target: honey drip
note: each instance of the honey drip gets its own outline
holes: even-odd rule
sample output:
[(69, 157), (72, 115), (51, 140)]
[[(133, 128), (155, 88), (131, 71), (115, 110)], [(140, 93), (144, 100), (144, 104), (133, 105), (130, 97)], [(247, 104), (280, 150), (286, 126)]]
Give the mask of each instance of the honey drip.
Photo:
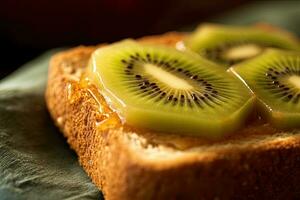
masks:
[(110, 108), (101, 94), (99, 90), (91, 81), (87, 76), (83, 75), (80, 81), (80, 87), (86, 90), (91, 97), (96, 101), (98, 108), (98, 115), (95, 123), (98, 131), (103, 131), (114, 128), (114, 129), (119, 128), (122, 126), (121, 121), (117, 113)]

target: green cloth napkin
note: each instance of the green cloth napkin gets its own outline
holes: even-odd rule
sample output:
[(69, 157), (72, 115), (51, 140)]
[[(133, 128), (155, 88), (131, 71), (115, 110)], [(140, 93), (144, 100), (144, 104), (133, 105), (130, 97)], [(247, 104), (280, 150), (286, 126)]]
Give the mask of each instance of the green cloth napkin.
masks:
[[(45, 200), (60, 199), (76, 200), (77, 199), (103, 199), (100, 191), (95, 187), (79, 165), (75, 153), (70, 150), (63, 137), (53, 124), (46, 109), (44, 99), (44, 92), (47, 75), (47, 70), (49, 59), (56, 50), (47, 53), (29, 63), (16, 72), (0, 82), (0, 200), (13, 200), (28, 199), (32, 200), (41, 199)], [(237, 9), (218, 18), (211, 20), (213, 22), (220, 22), (234, 24), (247, 24), (262, 21), (272, 23), (284, 27), (300, 35), (300, 1), (269, 1), (265, 2), (257, 2)]]
[(56, 128), (51, 120), (46, 108), (44, 98), (44, 91), (46, 80), (48, 63), (50, 56), (56, 51), (51, 51), (29, 63), (13, 74), (0, 82), (0, 200), (28, 199), (32, 200), (39, 199), (47, 200), (66, 199), (72, 200), (79, 199), (102, 199), (101, 194), (81, 168), (77, 161), (76, 154), (70, 150), (62, 135)]

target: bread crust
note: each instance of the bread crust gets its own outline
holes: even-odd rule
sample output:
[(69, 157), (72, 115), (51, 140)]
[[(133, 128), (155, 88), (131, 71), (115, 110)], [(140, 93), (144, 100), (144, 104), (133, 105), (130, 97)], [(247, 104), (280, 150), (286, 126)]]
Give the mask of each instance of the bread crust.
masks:
[[(103, 112), (98, 110), (103, 98), (95, 86), (83, 84), (80, 78), (91, 54), (97, 47), (87, 47), (81, 46), (56, 54), (50, 61), (49, 75), (46, 93), (46, 100), (51, 116), (66, 138), (71, 147), (77, 153), (80, 163), (92, 180), (102, 191), (106, 200), (146, 200), (155, 199), (159, 200), (176, 199), (300, 199), (300, 136), (299, 132), (291, 133), (281, 133), (265, 124), (249, 127), (241, 131), (241, 135), (218, 142), (211, 143), (200, 139), (174, 135), (164, 136), (154, 133), (145, 133), (117, 126), (118, 122), (112, 112), (112, 118), (106, 118)], [(141, 43), (152, 43), (173, 46), (185, 37), (185, 34), (173, 32), (158, 36), (153, 36), (140, 39)]]

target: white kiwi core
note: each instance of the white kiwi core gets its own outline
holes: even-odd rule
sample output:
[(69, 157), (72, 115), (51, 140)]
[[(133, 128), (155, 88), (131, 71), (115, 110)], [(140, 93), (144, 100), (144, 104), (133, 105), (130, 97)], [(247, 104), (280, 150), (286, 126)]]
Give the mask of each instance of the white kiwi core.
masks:
[(144, 64), (144, 69), (146, 73), (152, 76), (156, 79), (175, 89), (186, 90), (194, 89), (193, 88), (193, 86), (186, 81), (160, 68), (155, 65), (147, 63), (148, 64)]
[(244, 44), (246, 45), (241, 45), (232, 47), (227, 50), (226, 51), (223, 56), (225, 59), (240, 60), (256, 56), (257, 55), (262, 51), (261, 47), (258, 46), (254, 44)]
[(292, 77), (291, 75), (288, 79), (289, 82), (294, 86), (300, 90), (300, 76), (294, 75)]

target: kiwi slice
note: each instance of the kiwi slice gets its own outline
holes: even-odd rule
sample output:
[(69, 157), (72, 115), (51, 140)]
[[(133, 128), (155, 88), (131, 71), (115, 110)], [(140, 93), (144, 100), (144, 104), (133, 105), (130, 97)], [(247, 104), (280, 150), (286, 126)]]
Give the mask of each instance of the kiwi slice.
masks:
[(171, 48), (159, 46), (142, 45), (130, 40), (126, 40), (97, 50), (92, 55), (88, 70), (89, 75), (99, 86), (100, 90), (112, 107), (119, 115), (124, 122), (135, 127), (139, 127), (161, 132), (169, 132), (209, 137), (214, 138), (236, 130), (243, 124), (253, 104), (254, 98), (251, 92), (233, 75), (224, 71), (222, 67), (202, 58), (196, 54), (181, 52)]
[(262, 53), (266, 47), (294, 50), (299, 50), (300, 48), (298, 41), (290, 34), (282, 31), (275, 31), (265, 30), (255, 27), (247, 27), (229, 26), (208, 24), (199, 27), (185, 42), (186, 46), (192, 50), (217, 63), (227, 66), (252, 58)]
[(275, 127), (284, 128), (293, 128), (300, 127), (300, 53), (298, 52), (269, 49), (263, 54), (255, 58), (232, 67), (230, 70), (240, 77), (244, 81), (245, 81), (258, 97), (261, 103), (260, 105), (263, 109), (263, 116), (267, 118)]

